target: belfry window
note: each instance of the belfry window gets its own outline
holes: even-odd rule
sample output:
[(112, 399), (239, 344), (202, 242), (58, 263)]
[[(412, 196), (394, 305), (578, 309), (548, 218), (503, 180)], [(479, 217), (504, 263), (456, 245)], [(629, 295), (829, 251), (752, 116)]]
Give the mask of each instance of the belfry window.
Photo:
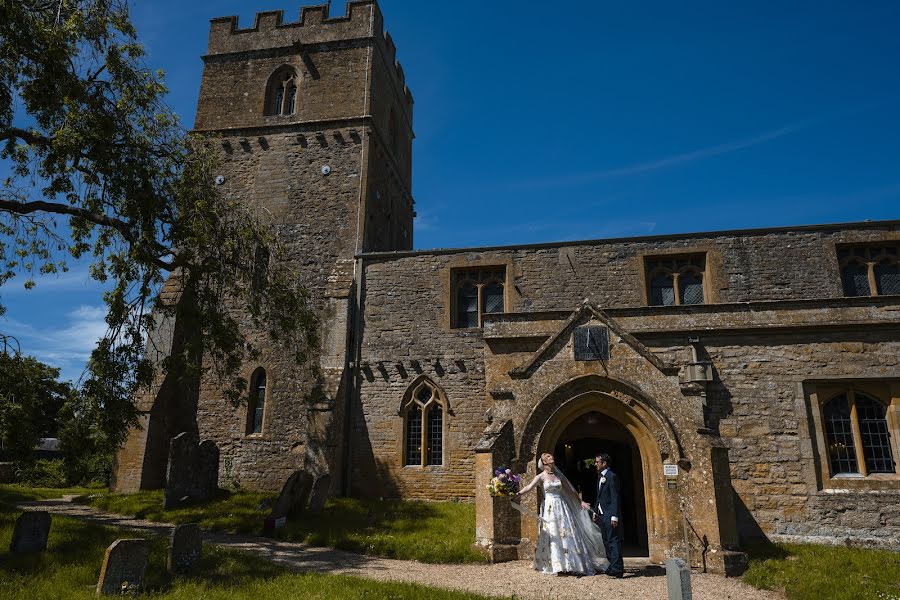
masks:
[(271, 116), (293, 115), (297, 110), (299, 78), (295, 70), (288, 66), (283, 66), (274, 72), (270, 78), (267, 86), (265, 114)]
[(705, 271), (705, 254), (687, 256), (659, 257), (647, 257), (645, 264), (648, 286), (648, 305), (655, 306), (692, 305), (705, 303), (704, 283)]
[(452, 299), (452, 327), (457, 328), (477, 328), (482, 326), (484, 315), (505, 312), (505, 267), (479, 268), (454, 270), (451, 275)]
[(403, 454), (405, 466), (438, 466), (444, 464), (444, 441), (446, 402), (437, 387), (428, 380), (423, 380), (408, 391), (401, 408), (401, 414), (404, 424), (404, 447)]
[(840, 268), (843, 292), (846, 297), (900, 295), (900, 244), (844, 246), (838, 248), (838, 257)]
[(887, 406), (876, 398), (852, 389), (834, 396), (822, 405), (822, 417), (825, 433), (830, 472), (832, 476), (838, 475), (857, 474), (864, 475), (887, 473), (892, 474), (897, 471), (893, 456), (887, 416)]
[(267, 384), (266, 373), (264, 369), (260, 368), (256, 370), (251, 378), (250, 393), (248, 404), (247, 427), (246, 434), (259, 434), (263, 431)]

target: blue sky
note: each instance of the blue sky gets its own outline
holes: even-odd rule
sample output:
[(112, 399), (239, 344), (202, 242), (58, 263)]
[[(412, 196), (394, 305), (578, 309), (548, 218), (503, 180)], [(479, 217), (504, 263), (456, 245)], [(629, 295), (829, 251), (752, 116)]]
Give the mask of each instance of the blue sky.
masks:
[[(418, 214), (415, 232), (416, 248), (474, 246), (892, 218), (900, 216), (900, 3), (891, 0), (855, 2), (696, 1), (690, 2), (536, 1), (457, 1), (382, 0), (381, 7), (415, 98), (414, 191)], [(103, 328), (101, 291), (87, 280), (85, 268), (76, 265), (73, 272), (26, 293), (15, 279), (1, 291), (9, 312), (0, 328), (19, 337), (23, 350), (63, 368), (66, 377), (77, 379), (90, 348)], [(189, 127), (193, 121), (209, 18), (235, 14), (249, 27), (256, 11), (284, 8), (286, 20), (295, 20), (301, 3), (289, 0), (152, 1), (135, 5), (133, 16), (153, 67), (166, 70), (171, 104)], [(344, 3), (335, 1), (331, 14), (344, 14)]]

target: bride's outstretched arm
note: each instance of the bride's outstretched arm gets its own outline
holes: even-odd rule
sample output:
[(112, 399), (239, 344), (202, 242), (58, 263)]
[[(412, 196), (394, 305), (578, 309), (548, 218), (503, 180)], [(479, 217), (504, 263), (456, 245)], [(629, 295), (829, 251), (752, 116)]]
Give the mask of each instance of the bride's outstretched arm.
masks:
[(531, 490), (538, 482), (538, 481), (542, 479), (542, 474), (538, 474), (532, 481), (518, 492), (517, 495), (523, 495)]
[(574, 498), (574, 500), (582, 506), (582, 508), (589, 508), (590, 505), (582, 500), (578, 492), (569, 480), (565, 477), (559, 477), (569, 495)]

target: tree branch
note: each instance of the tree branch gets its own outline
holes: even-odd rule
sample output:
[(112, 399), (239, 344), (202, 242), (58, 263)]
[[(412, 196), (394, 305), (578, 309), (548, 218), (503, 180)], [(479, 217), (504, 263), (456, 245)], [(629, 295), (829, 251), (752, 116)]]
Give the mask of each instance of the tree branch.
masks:
[[(114, 229), (120, 233), (129, 243), (136, 245), (137, 241), (128, 222), (123, 220), (96, 213), (86, 209), (69, 205), (44, 201), (32, 201), (23, 203), (9, 200), (0, 199), (0, 212), (6, 212), (23, 216), (38, 212), (68, 215), (84, 219), (89, 222)], [(149, 259), (159, 268), (167, 271), (171, 271), (178, 267), (175, 261), (169, 262), (153, 257)]]
[(5, 141), (11, 139), (20, 139), (32, 145), (47, 147), (51, 144), (51, 140), (46, 137), (27, 130), (11, 127), (0, 132), (0, 141)]

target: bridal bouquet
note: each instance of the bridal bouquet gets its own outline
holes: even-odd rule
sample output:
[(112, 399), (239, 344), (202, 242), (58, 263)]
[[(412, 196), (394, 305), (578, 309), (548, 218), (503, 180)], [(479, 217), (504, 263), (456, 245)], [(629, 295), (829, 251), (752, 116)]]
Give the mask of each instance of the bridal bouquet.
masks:
[(519, 491), (521, 483), (521, 476), (513, 474), (511, 470), (505, 467), (501, 467), (495, 470), (495, 475), (487, 487), (491, 496), (496, 497), (502, 497), (513, 496)]

